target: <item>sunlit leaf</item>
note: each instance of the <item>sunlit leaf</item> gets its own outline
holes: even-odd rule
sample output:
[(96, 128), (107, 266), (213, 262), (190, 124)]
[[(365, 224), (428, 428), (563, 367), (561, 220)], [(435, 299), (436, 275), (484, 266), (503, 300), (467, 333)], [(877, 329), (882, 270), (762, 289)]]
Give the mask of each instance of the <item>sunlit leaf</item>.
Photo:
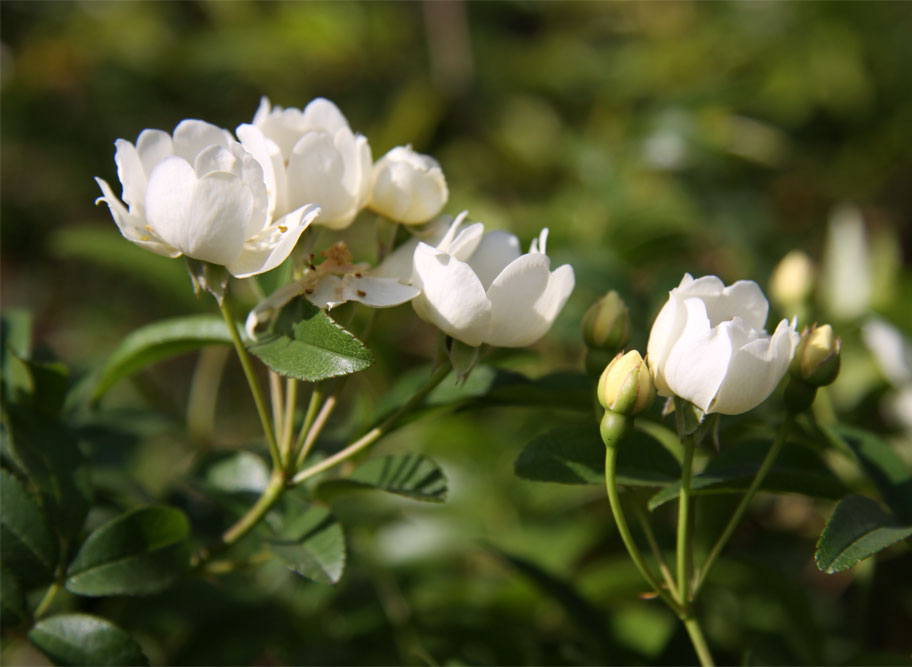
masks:
[(324, 312), (302, 298), (297, 298), (287, 305), (275, 319), (267, 332), (259, 335), (258, 341), (250, 346), (250, 352), (259, 358), (270, 368), (281, 375), (311, 382), (357, 372), (366, 369), (373, 361), (373, 355), (356, 337), (337, 324)]
[(162, 590), (182, 576), (189, 563), (189, 522), (181, 511), (168, 507), (148, 507), (134, 510), (105, 524), (89, 535), (68, 568), (66, 588), (73, 593), (90, 596), (148, 594)]
[(85, 614), (61, 614), (42, 619), (29, 631), (28, 636), (32, 643), (58, 665), (147, 665), (148, 661), (139, 645), (131, 636), (115, 625), (105, 619)]
[(365, 461), (348, 477), (323, 481), (316, 490), (320, 497), (329, 500), (354, 491), (377, 489), (404, 496), (417, 500), (433, 502), (444, 502), (447, 494), (447, 483), (443, 472), (437, 464), (428, 458), (413, 454), (404, 454), (379, 457)]
[(130, 333), (117, 348), (94, 380), (94, 386), (91, 393), (91, 400), (96, 401), (102, 396), (117, 382), (158, 361), (214, 344), (231, 344), (230, 331), (222, 318), (209, 315), (196, 315), (164, 320), (144, 326)]
[(818, 541), (815, 557), (818, 568), (828, 573), (838, 572), (854, 566), (858, 562), (891, 545), (912, 535), (912, 525), (903, 525), (893, 515), (886, 511), (874, 500), (861, 495), (849, 495), (837, 504)]

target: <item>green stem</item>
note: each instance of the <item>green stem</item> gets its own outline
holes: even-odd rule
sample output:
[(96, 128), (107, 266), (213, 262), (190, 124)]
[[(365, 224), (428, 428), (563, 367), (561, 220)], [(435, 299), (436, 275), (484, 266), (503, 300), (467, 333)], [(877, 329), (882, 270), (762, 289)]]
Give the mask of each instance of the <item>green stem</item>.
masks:
[(323, 384), (315, 384), (311, 393), (306, 413), (297, 439), (293, 450), (294, 454), (292, 458), (297, 460), (299, 466), (301, 461), (297, 453), (301, 451), (307, 436), (316, 417), (323, 395), (322, 388)]
[(296, 463), (296, 468), (302, 465), (335, 407), (337, 402), (337, 396), (334, 394), (326, 398), (308, 430), (301, 449), (298, 455)]
[(277, 442), (280, 435), (284, 433), (283, 416), (283, 393), (281, 383), (281, 376), (271, 369), (268, 371), (270, 400), (272, 409), (272, 424), (277, 437)]
[(192, 567), (198, 569), (209, 561), (212, 556), (237, 542), (253, 529), (256, 525), (277, 502), (286, 487), (286, 478), (281, 469), (275, 469), (269, 482), (263, 493), (254, 505), (236, 523), (223, 533), (219, 540), (215, 544), (199, 553), (192, 562)]
[(611, 509), (619, 532), (623, 542), (632, 560), (642, 575), (652, 588), (675, 613), (682, 617), (684, 613), (682, 606), (661, 585), (649, 569), (633, 539), (621, 507), (616, 478), (616, 462), (618, 443), (614, 443), (606, 447), (606, 461), (605, 465), (606, 487)]
[(783, 445), (793, 422), (793, 418), (789, 417), (782, 424), (761, 465), (750, 486), (741, 500), (730, 520), (710, 551), (699, 573), (695, 583), (693, 593), (695, 597), (704, 582), (710, 570), (741, 520), (750, 502), (769, 472)]
[(61, 588), (61, 582), (56, 579), (48, 588), (34, 612), (33, 617), (36, 621), (42, 617), (48, 610), (57, 594)]
[(298, 381), (294, 378), (290, 377), (286, 379), (285, 402), (283, 422), (283, 430), (280, 442), (280, 454), (282, 455), (283, 467), (288, 468), (294, 459), (294, 452), (292, 448), (293, 441), (294, 419), (297, 403), (297, 397)]
[[(662, 552), (659, 546), (654, 533), (646, 515), (639, 503), (634, 503), (634, 513), (638, 523), (645, 535), (648, 543), (657, 563), (660, 572), (668, 588), (673, 594), (677, 595), (675, 582), (670, 569)], [(678, 599), (679, 604), (682, 601)]]
[(223, 298), (219, 303), (219, 307), (226, 322), (236, 351), (249, 385), (266, 438), (275, 470), (281, 468), (281, 459), (279, 453), (275, 434), (250, 358), (237, 330), (237, 326), (231, 313), (227, 298)]
[(691, 494), (690, 484), (695, 444), (692, 434), (681, 439), (684, 447), (684, 458), (682, 462), (682, 471), (679, 497), (676, 554), (676, 572), (678, 597), (685, 605), (690, 599), (689, 583), (690, 579), (692, 559), (692, 545), (691, 524), (689, 515)]
[(713, 659), (697, 619), (691, 615), (687, 615), (683, 620), (693, 646), (703, 667), (713, 667), (714, 663)]
[(360, 438), (332, 456), (300, 472), (292, 479), (291, 484), (298, 484), (350, 458), (366, 448), (394, 427), (399, 420), (424, 400), (427, 396), (450, 373), (450, 366), (441, 364), (433, 373), (426, 384), (413, 395), (407, 402), (380, 424), (369, 431)]

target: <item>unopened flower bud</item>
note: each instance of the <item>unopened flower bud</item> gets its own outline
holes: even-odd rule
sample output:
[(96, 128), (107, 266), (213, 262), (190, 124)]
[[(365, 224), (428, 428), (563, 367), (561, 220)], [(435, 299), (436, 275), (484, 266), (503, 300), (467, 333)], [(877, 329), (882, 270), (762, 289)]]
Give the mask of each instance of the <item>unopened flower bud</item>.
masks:
[(654, 383), (649, 369), (638, 351), (634, 350), (624, 354), (618, 354), (605, 369), (598, 382), (597, 393), (599, 402), (606, 411), (632, 416), (643, 411), (651, 405), (655, 395)]
[(628, 307), (616, 291), (611, 290), (598, 299), (587, 311), (582, 322), (583, 337), (587, 347), (594, 349), (607, 350), (614, 352), (621, 350), (629, 342), (630, 332), (630, 321)]
[(445, 178), (438, 162), (430, 156), (417, 153), (408, 146), (401, 146), (392, 149), (374, 165), (369, 206), (376, 212), (394, 221), (409, 225), (425, 223), (438, 214), (448, 200), (448, 190)]
[(789, 370), (791, 375), (815, 387), (827, 385), (833, 382), (839, 373), (841, 340), (835, 336), (831, 326), (827, 324), (822, 326), (814, 326), (804, 332), (794, 354)]

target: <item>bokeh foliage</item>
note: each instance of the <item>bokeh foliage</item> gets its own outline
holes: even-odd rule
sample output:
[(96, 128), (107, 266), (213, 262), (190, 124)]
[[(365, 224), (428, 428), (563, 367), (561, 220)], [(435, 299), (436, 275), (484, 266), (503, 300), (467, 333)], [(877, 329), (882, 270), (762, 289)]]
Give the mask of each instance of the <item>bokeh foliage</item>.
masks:
[[(577, 290), (537, 353), (500, 354), (498, 363), (533, 374), (583, 368), (578, 323), (588, 305), (606, 289), (617, 289), (630, 305), (636, 346), (644, 350), (650, 319), (684, 271), (765, 282), (778, 259), (795, 246), (820, 259), (832, 210), (846, 200), (862, 210), (879, 277), (870, 308), (910, 335), (912, 126), (912, 5), (905, 3), (491, 3), (7, 2), (0, 4), (2, 55), (2, 306), (28, 308), (35, 321), (36, 355), (63, 360), (75, 382), (104, 361), (129, 331), (163, 317), (212, 312), (210, 301), (194, 299), (183, 264), (152, 256), (121, 240), (104, 207), (95, 207), (95, 175), (114, 180), (113, 140), (194, 116), (231, 128), (252, 118), (261, 94), (280, 105), (301, 107), (318, 94), (332, 99), (371, 143), (375, 157), (404, 142), (440, 160), (452, 191), (448, 209), (514, 232), (526, 243), (547, 225), (551, 257), (576, 269)], [(433, 457), (447, 473), (450, 497), (443, 506), (351, 495), (332, 507), (347, 529), (348, 561), (345, 576), (334, 588), (308, 582), (273, 564), (211, 580), (189, 579), (154, 597), (81, 600), (63, 594), (55, 608), (116, 618), (155, 663), (474, 664), (681, 663), (693, 660), (685, 635), (665, 610), (637, 599), (643, 585), (620, 547), (601, 488), (535, 484), (514, 478), (512, 465), (523, 445), (573, 412), (558, 405), (552, 409), (493, 407), (419, 420), (382, 442), (380, 453), (414, 452)], [(912, 620), (909, 549), (903, 545), (846, 573), (824, 576), (813, 565), (814, 541), (834, 503), (794, 496), (763, 496), (705, 591), (707, 631), (722, 660), (767, 664), (875, 662), (909, 654)], [(191, 442), (184, 407), (204, 358), (188, 354), (117, 386), (79, 432), (98, 467), (94, 482), (111, 515), (88, 516), (91, 527), (134, 505), (192, 499), (184, 483), (199, 448), (235, 449), (256, 439), (256, 423), (233, 359), (220, 392), (214, 435)], [(345, 407), (332, 425), (340, 438), (368, 420), (406, 365), (421, 366), (434, 352), (434, 332), (405, 308), (379, 314), (371, 345), (378, 362), (348, 385)], [(860, 339), (857, 319), (834, 323), (846, 341), (844, 377), (828, 396), (830, 413), (884, 434), (911, 465), (909, 436), (880, 413), (880, 401), (891, 391)], [(734, 501), (707, 495), (705, 532), (718, 531)], [(10, 638), (3, 661), (42, 660)], [(808, 319), (831, 317), (819, 304)]]

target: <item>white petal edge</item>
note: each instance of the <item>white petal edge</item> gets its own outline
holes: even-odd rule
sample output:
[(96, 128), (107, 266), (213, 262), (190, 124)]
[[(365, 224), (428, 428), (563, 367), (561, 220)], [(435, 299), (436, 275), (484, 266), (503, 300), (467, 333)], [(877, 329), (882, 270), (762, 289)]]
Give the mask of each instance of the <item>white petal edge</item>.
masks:
[(244, 278), (271, 270), (283, 262), (293, 250), (301, 235), (313, 222), (319, 214), (319, 207), (311, 204), (295, 210), (274, 223), (245, 243), (237, 259), (226, 267), (231, 274), (239, 278)]

